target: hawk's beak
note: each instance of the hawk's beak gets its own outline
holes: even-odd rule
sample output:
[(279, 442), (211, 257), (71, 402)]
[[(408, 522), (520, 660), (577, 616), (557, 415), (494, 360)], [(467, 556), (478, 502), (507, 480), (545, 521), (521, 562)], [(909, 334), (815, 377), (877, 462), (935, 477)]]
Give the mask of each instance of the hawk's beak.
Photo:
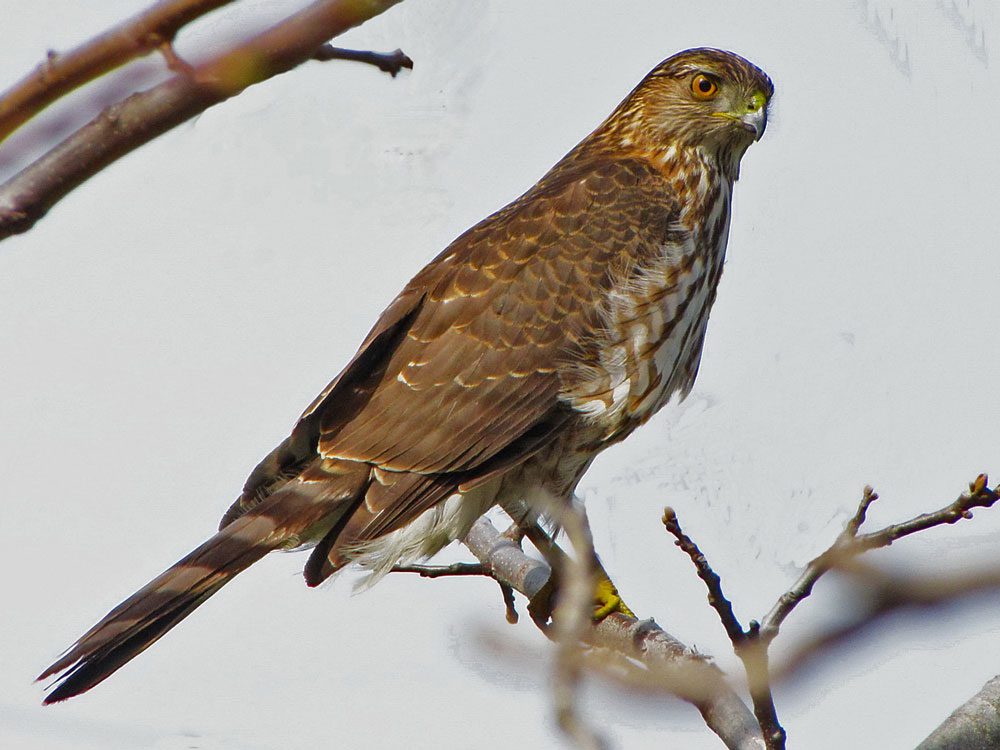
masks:
[(755, 141), (759, 141), (765, 132), (767, 121), (767, 104), (766, 99), (763, 94), (757, 93), (750, 100), (747, 107), (748, 111), (739, 118), (740, 120), (749, 131), (753, 132)]
[(759, 141), (765, 132), (767, 120), (767, 112), (766, 108), (762, 108), (755, 112), (748, 113), (740, 118), (749, 131), (753, 132), (755, 141)]

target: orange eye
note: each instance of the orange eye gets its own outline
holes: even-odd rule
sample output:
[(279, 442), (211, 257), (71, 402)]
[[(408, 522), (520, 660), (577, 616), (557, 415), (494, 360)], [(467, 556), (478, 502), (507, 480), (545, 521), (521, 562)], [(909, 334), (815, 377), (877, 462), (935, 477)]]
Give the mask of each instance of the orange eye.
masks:
[(706, 100), (715, 96), (718, 91), (718, 86), (716, 82), (704, 74), (698, 74), (692, 79), (691, 86), (692, 92), (696, 98)]

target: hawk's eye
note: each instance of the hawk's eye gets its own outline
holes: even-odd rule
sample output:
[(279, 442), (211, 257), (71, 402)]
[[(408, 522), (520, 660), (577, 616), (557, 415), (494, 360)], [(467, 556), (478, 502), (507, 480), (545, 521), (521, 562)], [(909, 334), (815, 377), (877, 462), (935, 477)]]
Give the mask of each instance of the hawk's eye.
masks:
[(715, 96), (718, 91), (718, 86), (716, 82), (704, 74), (698, 74), (692, 79), (691, 88), (692, 92), (696, 98), (706, 100)]

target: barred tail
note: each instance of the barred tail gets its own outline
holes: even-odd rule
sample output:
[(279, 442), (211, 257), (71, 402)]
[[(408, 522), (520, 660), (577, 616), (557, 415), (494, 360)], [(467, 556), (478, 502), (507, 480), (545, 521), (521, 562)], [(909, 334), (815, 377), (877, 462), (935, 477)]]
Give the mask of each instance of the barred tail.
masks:
[(329, 488), (294, 480), (250, 512), (228, 524), (215, 535), (119, 605), (78, 640), (66, 653), (39, 676), (39, 680), (61, 673), (58, 684), (44, 699), (45, 704), (66, 700), (95, 686), (154, 643), (239, 573), (271, 551), (283, 546), (296, 545), (327, 526), (353, 505), (350, 501), (357, 487), (342, 487), (342, 492), (331, 492)]

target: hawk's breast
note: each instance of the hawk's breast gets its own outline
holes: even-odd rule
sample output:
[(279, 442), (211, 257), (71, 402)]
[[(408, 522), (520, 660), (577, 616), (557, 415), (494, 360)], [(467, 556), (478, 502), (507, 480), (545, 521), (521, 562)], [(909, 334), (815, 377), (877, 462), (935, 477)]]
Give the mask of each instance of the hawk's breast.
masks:
[(676, 392), (687, 396), (697, 373), (710, 309), (722, 271), (728, 234), (730, 193), (725, 187), (705, 203), (699, 217), (677, 238), (659, 245), (649, 264), (636, 268), (630, 277), (611, 291), (603, 312), (607, 325), (607, 339), (598, 355), (599, 363), (570, 397), (570, 404), (603, 430), (603, 440), (619, 441), (663, 407)]

